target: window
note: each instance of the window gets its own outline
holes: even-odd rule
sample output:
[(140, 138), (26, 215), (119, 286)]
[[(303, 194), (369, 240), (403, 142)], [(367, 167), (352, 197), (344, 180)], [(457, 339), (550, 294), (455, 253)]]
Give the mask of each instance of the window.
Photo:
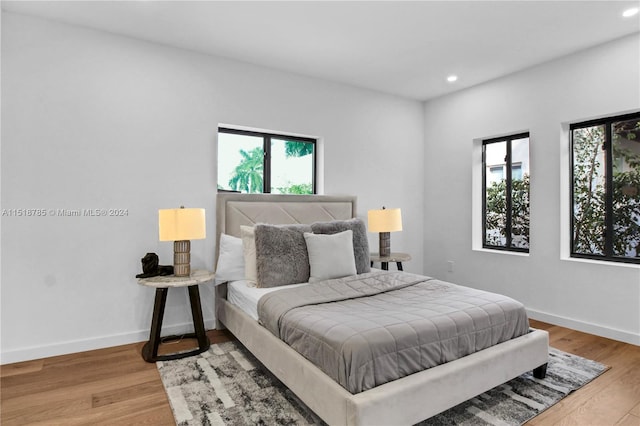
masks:
[[(488, 166), (490, 175), (488, 178), (490, 183), (498, 182), (505, 178), (506, 174), (506, 164), (496, 165)], [(511, 172), (512, 170), (512, 179), (522, 179), (522, 167), (521, 163), (512, 163)]]
[(521, 164), (517, 164), (513, 163), (511, 168), (512, 172), (512, 179), (515, 180), (522, 180), (523, 177), (522, 172), (522, 166)]
[(510, 136), (485, 140), (483, 142), (483, 248), (489, 248), (525, 252), (529, 252), (529, 133), (524, 133)]
[(574, 124), (570, 126), (571, 135), (572, 189), (571, 256), (634, 263), (640, 263), (640, 112), (637, 113)]
[(494, 182), (498, 182), (504, 179), (504, 165), (501, 165), (497, 166), (490, 166), (489, 168), (490, 174), (489, 178), (492, 183)]
[(316, 190), (315, 185), (315, 169), (316, 143), (315, 139), (224, 128), (218, 128), (218, 189), (222, 190), (249, 193), (314, 194)]

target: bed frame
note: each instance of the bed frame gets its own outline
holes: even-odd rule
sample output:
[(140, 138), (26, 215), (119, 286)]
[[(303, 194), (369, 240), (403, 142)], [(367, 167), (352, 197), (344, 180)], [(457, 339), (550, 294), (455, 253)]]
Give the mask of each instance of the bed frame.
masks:
[[(530, 333), (445, 364), (410, 375), (357, 394), (352, 394), (238, 308), (226, 301), (226, 284), (216, 286), (216, 328), (228, 328), (246, 348), (323, 420), (330, 425), (389, 425), (414, 424), (435, 415), (524, 373), (533, 369), (536, 377), (544, 377), (548, 355), (548, 335), (546, 331), (532, 329)], [(217, 197), (217, 226), (216, 247), (218, 247), (221, 233), (240, 237), (240, 226), (258, 223), (285, 224), (347, 219), (356, 217), (356, 197), (344, 196), (245, 194), (220, 193)]]

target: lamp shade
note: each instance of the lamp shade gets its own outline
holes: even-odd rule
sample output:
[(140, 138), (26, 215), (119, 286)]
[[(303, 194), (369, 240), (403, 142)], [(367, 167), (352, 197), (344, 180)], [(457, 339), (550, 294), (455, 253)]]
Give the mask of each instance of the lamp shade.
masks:
[(159, 241), (176, 241), (202, 239), (206, 238), (206, 232), (205, 209), (197, 208), (178, 208), (174, 209), (159, 209)]
[(394, 209), (390, 209), (368, 210), (368, 228), (369, 232), (389, 232), (402, 231), (402, 225), (401, 208), (396, 208)]

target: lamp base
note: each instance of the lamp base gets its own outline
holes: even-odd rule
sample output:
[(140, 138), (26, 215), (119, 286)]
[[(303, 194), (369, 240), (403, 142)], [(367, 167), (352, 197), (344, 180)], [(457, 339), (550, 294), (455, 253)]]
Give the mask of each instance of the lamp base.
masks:
[(382, 257), (389, 257), (391, 253), (390, 246), (390, 232), (380, 232), (379, 235), (379, 255)]
[(181, 241), (174, 241), (174, 276), (181, 277), (186, 277), (190, 276), (190, 240), (183, 240)]

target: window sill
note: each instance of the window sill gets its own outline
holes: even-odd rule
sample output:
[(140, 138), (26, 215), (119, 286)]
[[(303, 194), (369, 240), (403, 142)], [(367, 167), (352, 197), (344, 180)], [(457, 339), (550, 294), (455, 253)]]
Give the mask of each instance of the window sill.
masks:
[(622, 267), (634, 269), (640, 269), (640, 264), (629, 263), (600, 260), (595, 259), (581, 258), (566, 256), (562, 256), (560, 261), (575, 262), (584, 263), (597, 265), (617, 267)]
[(474, 248), (471, 250), (478, 252), (509, 255), (517, 256), (522, 257), (529, 257), (530, 253), (522, 252), (518, 252), (506, 250), (497, 250), (482, 248)]

